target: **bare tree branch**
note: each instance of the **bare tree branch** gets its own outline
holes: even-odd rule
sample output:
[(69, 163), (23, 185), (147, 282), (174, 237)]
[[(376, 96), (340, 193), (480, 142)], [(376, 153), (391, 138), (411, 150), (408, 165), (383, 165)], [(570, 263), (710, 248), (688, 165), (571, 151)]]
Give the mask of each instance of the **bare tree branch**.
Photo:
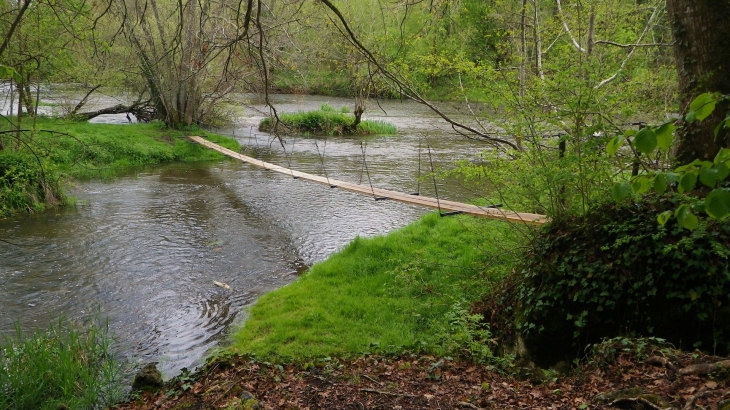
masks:
[(646, 34), (651, 26), (653, 21), (657, 14), (660, 8), (660, 4), (657, 4), (653, 11), (642, 32), (638, 38), (635, 45), (631, 49), (627, 56), (625, 57), (616, 73), (610, 77), (605, 79), (595, 86), (594, 88), (597, 89), (614, 80), (621, 73), (629, 59), (631, 58), (637, 49), (637, 45), (640, 44)]
[(404, 81), (384, 67), (380, 60), (375, 57), (372, 52), (361, 43), (358, 38), (348, 25), (346, 20), (337, 7), (330, 0), (318, 0), (334, 13), (347, 34), (348, 38), (358, 51), (366, 57), (384, 76), (395, 84), (403, 95), (417, 102), (426, 106), (451, 125), (454, 130), (462, 130), (467, 131), (486, 141), (491, 143), (500, 148), (504, 145), (508, 146), (520, 152), (521, 148), (515, 143), (506, 139), (492, 136), (484, 132), (481, 132), (470, 126), (455, 121), (446, 115), (433, 104), (423, 98)]
[(561, 18), (562, 24), (566, 33), (567, 33), (577, 50), (583, 53), (587, 53), (587, 50), (580, 45), (580, 44), (572, 34), (566, 20), (562, 10), (561, 0), (556, 0), (557, 4), (557, 8)]

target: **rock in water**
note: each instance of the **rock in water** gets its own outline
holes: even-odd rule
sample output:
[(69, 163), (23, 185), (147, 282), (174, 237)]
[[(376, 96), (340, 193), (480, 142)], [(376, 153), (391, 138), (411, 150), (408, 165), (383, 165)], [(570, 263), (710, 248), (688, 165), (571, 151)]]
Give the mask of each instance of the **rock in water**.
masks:
[(135, 375), (132, 387), (133, 390), (156, 390), (162, 387), (163, 383), (161, 372), (156, 367), (155, 363), (148, 364)]

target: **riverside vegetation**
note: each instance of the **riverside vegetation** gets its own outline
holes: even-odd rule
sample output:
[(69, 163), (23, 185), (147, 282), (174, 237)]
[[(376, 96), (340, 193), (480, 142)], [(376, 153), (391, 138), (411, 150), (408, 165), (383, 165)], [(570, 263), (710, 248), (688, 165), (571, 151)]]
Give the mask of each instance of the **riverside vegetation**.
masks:
[(294, 113), (282, 113), (278, 115), (278, 122), (276, 117), (267, 117), (262, 120), (258, 130), (270, 132), (275, 131), (311, 135), (392, 135), (397, 133), (397, 128), (391, 124), (378, 120), (367, 120), (359, 121), (353, 126), (357, 118), (348, 112), (347, 108), (343, 107), (339, 112), (327, 104), (323, 104), (318, 110)]
[(63, 319), (46, 330), (37, 330), (29, 335), (24, 334), (18, 323), (15, 334), (4, 337), (0, 342), (0, 409), (31, 409), (46, 410), (69, 409), (87, 409), (111, 405), (123, 398), (127, 390), (120, 384), (123, 378), (121, 367), (112, 355), (110, 347), (112, 340), (106, 324), (97, 322), (86, 325), (78, 325)]
[[(0, 24), (6, 39), (0, 47), (0, 77), (12, 80), (25, 111), (33, 114), (32, 81), (72, 81), (99, 84), (135, 84), (142, 104), (173, 129), (207, 122), (222, 91), (269, 91), (273, 88), (344, 94), (361, 101), (376, 96), (408, 97), (439, 110), (423, 98), (463, 100), (474, 120), (472, 126), (451, 122), (455, 130), (487, 142), (482, 162), (465, 163), (457, 170), (475, 189), (509, 208), (548, 214), (555, 223), (510, 244), (517, 255), (503, 270), (511, 272), (498, 284), (462, 279), (485, 297), (443, 286), (429, 274), (436, 266), (366, 263), (346, 262), (345, 256), (380, 259), (392, 256), (375, 242), (359, 240), (333, 259), (332, 266), (315, 267), (300, 282), (251, 310), (252, 322), (240, 332), (232, 349), (257, 351), (258, 357), (214, 362), (204, 374), (235, 364), (231, 377), (248, 376), (210, 386), (187, 374), (163, 395), (197, 395), (197, 404), (250, 385), (274, 405), (347, 407), (441, 406), (434, 392), (462, 377), (469, 382), (448, 391), (458, 396), (477, 387), (478, 393), (448, 400), (450, 407), (524, 407), (543, 397), (542, 405), (584, 408), (613, 405), (664, 408), (728, 407), (727, 362), (697, 354), (710, 369), (699, 379), (691, 358), (669, 350), (658, 338), (687, 341), (713, 353), (727, 348), (728, 265), (727, 234), (730, 195), (727, 150), (730, 146), (729, 108), (730, 6), (725, 2), (678, 0), (644, 2), (606, 1), (492, 1), (394, 2), (393, 12), (384, 13), (380, 1), (348, 1), (339, 8), (332, 2), (239, 2), (239, 8), (210, 8), (206, 2), (143, 2), (162, 12), (79, 6), (75, 1), (41, 2), (22, 1), (4, 4)], [(595, 340), (593, 330), (605, 325), (619, 333), (602, 350), (615, 371), (580, 368), (574, 383), (518, 397), (525, 385), (486, 375), (495, 365), (531, 368), (529, 374), (554, 375), (530, 365), (554, 362), (558, 357), (540, 357), (540, 346), (566, 346), (567, 359), (577, 359)], [(662, 394), (665, 401), (649, 401), (645, 395), (590, 401), (608, 378), (634, 382)], [(322, 354), (345, 355), (403, 348), (401, 357), (340, 359), (330, 357), (288, 361), (288, 355), (306, 355), (310, 345), (296, 343), (299, 336)], [(375, 312), (345, 301), (349, 293), (396, 308), (393, 325), (368, 322)], [(658, 300), (680, 304), (685, 335), (664, 334), (671, 310), (651, 305)], [(514, 361), (492, 349), (494, 340), (506, 351), (525, 342), (534, 348)], [(30, 196), (53, 202), (53, 179), (31, 189)], [(313, 281), (328, 285), (343, 308), (319, 299)], [(351, 335), (340, 324), (344, 319), (355, 326), (362, 319), (366, 335)], [(326, 399), (341, 393), (332, 387), (350, 384), (349, 396), (334, 405)], [(650, 350), (662, 372), (652, 373), (641, 362)], [(281, 327), (286, 323), (318, 327), (321, 335)], [(346, 335), (344, 347), (327, 331), (336, 324)], [(448, 365), (453, 353), (474, 360), (471, 365)], [(234, 409), (246, 404), (238, 397), (215, 405)], [(336, 276), (351, 277), (350, 268), (364, 276), (351, 285)], [(214, 22), (240, 21), (223, 34)], [(439, 357), (414, 354), (414, 343)], [(286, 306), (299, 306), (309, 317), (286, 311)], [(659, 345), (647, 350), (647, 339), (629, 339), (646, 335)], [(413, 379), (392, 379), (414, 368)], [(262, 84), (252, 84), (250, 72), (259, 72)], [(383, 286), (401, 280), (409, 289)], [(292, 387), (300, 396), (291, 399), (283, 390)], [(493, 227), (480, 231), (481, 238), (491, 238)], [(281, 316), (262, 319), (257, 309)], [(386, 345), (371, 346), (380, 333)], [(426, 240), (441, 241), (438, 229)], [(128, 41), (117, 41), (118, 26)], [(386, 268), (392, 277), (372, 273)], [(3, 139), (0, 150), (14, 143)], [(351, 365), (364, 371), (344, 372)]]
[(16, 137), (14, 132), (5, 132), (2, 138), (8, 149), (0, 150), (0, 217), (5, 217), (14, 213), (38, 211), (71, 200), (64, 194), (64, 183), (73, 178), (107, 178), (134, 167), (180, 161), (198, 161), (224, 158), (219, 154), (187, 141), (184, 137), (193, 133), (204, 135), (211, 140), (228, 148), (236, 150), (240, 148), (235, 140), (193, 128), (186, 130), (170, 130), (157, 123), (124, 125), (102, 124), (38, 117)]

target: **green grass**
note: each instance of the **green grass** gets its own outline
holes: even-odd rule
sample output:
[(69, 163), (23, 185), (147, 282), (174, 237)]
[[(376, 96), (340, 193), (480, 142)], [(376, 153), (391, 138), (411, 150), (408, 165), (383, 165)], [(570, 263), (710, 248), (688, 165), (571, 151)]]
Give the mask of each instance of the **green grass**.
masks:
[(519, 242), (514, 230), (503, 222), (479, 220), (469, 217), (441, 218), (432, 212), (413, 224), (387, 235), (368, 239), (358, 238), (325, 261), (315, 265), (294, 283), (265, 295), (253, 306), (243, 327), (235, 332), (230, 350), (236, 353), (299, 358), (362, 354), (376, 344), (382, 349), (418, 346), (434, 353), (450, 353), (451, 342), (469, 332), (468, 323), (457, 330), (454, 325), (455, 314), (460, 315), (513, 266), (515, 257), (507, 250), (516, 248)]
[[(354, 122), (354, 115), (341, 110), (339, 112), (327, 104), (323, 104), (321, 108), (315, 111), (278, 114), (281, 132), (289, 132), (320, 135), (391, 135), (397, 133), (397, 128), (391, 124), (378, 120), (364, 120), (360, 122), (354, 132), (348, 128)], [(262, 120), (259, 126), (259, 130), (268, 132), (272, 130), (276, 120), (270, 116)]]
[[(38, 211), (49, 205), (53, 205), (64, 201), (62, 193), (63, 181), (69, 178), (110, 178), (135, 167), (181, 161), (201, 161), (222, 159), (222, 155), (183, 138), (188, 135), (203, 135), (212, 141), (236, 151), (240, 148), (237, 142), (230, 138), (207, 133), (199, 129), (180, 131), (166, 129), (156, 123), (123, 125), (103, 124), (44, 118), (38, 118), (34, 126), (32, 119), (26, 118), (21, 128), (34, 130), (23, 132), (18, 139), (15, 133), (3, 135), (1, 144), (6, 148), (0, 151), (0, 218), (19, 211)], [(0, 131), (8, 129), (4, 124)]]
[(0, 342), (0, 409), (29, 410), (57, 410), (62, 404), (71, 409), (89, 409), (113, 404), (122, 398), (124, 393), (119, 387), (120, 375), (119, 367), (110, 354), (109, 347), (111, 341), (106, 325), (95, 325), (85, 328), (79, 328), (64, 320), (61, 320), (47, 331), (37, 331), (27, 337), (16, 324), (16, 333)]

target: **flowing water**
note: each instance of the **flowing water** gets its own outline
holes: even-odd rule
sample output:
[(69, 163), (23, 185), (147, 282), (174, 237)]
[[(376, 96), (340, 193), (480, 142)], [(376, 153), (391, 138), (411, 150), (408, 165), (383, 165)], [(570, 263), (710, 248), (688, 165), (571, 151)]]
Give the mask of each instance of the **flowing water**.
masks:
[[(42, 328), (62, 315), (74, 320), (107, 318), (121, 356), (135, 363), (157, 362), (167, 377), (199, 364), (209, 349), (221, 341), (233, 322), (244, 320), (242, 312), (262, 294), (292, 282), (308, 266), (323, 259), (356, 237), (384, 234), (418, 219), (428, 209), (372, 198), (303, 181), (230, 160), (212, 163), (176, 164), (139, 170), (109, 181), (81, 181), (70, 192), (79, 199), (76, 207), (0, 221), (0, 256), (0, 334), (9, 334), (18, 320), (25, 329)], [(411, 102), (383, 101), (380, 108), (372, 102), (364, 117), (389, 121), (399, 128), (398, 136), (359, 138), (330, 137), (325, 139), (287, 137), (280, 141), (255, 129), (265, 110), (256, 97), (243, 95), (240, 106), (232, 107), (236, 125), (215, 131), (237, 137), (247, 155), (307, 172), (379, 187), (434, 196), (436, 188), (441, 199), (467, 200), (477, 196), (453, 179), (425, 179), (433, 164), (438, 170), (459, 159), (474, 160), (484, 145), (455, 135), (433, 113)], [(352, 103), (345, 99), (283, 95), (273, 97), (279, 112), (316, 109), (324, 102), (338, 108)], [(96, 122), (127, 122), (125, 115), (95, 118)], [(215, 281), (230, 285), (231, 290), (215, 285)]]

